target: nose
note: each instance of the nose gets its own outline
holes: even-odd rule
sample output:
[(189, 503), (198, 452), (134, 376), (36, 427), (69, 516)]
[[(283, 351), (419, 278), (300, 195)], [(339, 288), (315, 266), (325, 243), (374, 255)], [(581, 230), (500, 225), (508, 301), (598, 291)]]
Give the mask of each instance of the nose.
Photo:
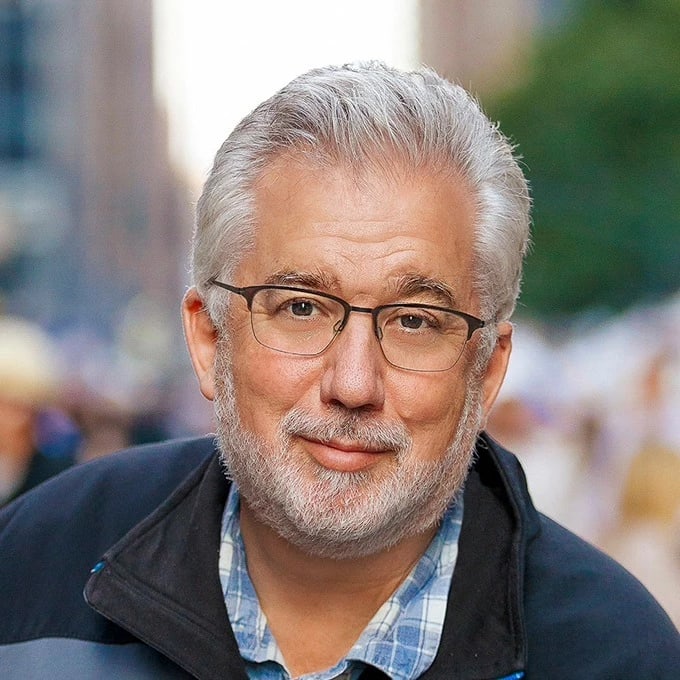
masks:
[(386, 364), (380, 345), (375, 333), (371, 317), (364, 314), (351, 314), (346, 325), (333, 342), (324, 355), (324, 370), (321, 385), (321, 401), (327, 404), (341, 405), (349, 409), (380, 409), (384, 402), (384, 372)]

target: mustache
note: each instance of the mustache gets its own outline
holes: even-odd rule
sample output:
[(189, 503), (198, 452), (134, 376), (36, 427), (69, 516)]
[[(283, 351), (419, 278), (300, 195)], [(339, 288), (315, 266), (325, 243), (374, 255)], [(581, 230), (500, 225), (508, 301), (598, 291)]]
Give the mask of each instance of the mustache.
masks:
[(371, 448), (390, 450), (403, 454), (411, 448), (412, 438), (404, 426), (398, 423), (386, 423), (357, 412), (333, 412), (323, 416), (312, 415), (300, 409), (293, 409), (286, 414), (280, 423), (280, 431), (285, 436), (300, 436), (324, 441), (345, 440), (360, 442)]

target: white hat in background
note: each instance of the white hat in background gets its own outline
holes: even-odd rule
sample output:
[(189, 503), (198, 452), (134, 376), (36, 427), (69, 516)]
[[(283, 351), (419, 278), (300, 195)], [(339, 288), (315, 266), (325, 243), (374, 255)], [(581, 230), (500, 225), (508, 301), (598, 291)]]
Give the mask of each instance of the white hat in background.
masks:
[(58, 386), (60, 370), (56, 349), (48, 336), (34, 323), (14, 317), (0, 317), (0, 399), (23, 404), (34, 407), (38, 407), (50, 401), (55, 397)]

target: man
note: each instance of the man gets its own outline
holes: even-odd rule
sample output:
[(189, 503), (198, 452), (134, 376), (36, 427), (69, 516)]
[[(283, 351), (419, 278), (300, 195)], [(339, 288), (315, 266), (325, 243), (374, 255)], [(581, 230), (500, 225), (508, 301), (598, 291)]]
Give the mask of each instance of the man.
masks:
[(187, 343), (203, 395), (216, 402), (217, 452), (211, 439), (178, 442), (132, 451), (72, 471), (13, 505), (2, 517), (1, 572), (4, 588), (0, 666), (20, 678), (394, 678), (672, 678), (680, 667), (680, 645), (676, 629), (646, 591), (617, 565), (533, 510), (517, 460), (481, 432), (501, 384), (511, 351), (512, 315), (528, 236), (529, 193), (509, 145), (465, 92), (426, 70), (409, 74), (372, 64), (314, 70), (295, 80), (245, 118), (220, 149), (198, 205), (193, 257), (194, 281), (182, 304)]

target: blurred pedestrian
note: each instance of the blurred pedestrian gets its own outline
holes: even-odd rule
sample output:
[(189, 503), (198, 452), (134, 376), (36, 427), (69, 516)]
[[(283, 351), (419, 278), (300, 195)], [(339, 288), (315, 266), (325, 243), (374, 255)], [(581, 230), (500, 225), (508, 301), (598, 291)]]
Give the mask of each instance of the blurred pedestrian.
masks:
[(57, 392), (59, 370), (57, 365), (56, 352), (48, 336), (36, 325), (18, 318), (0, 318), (0, 506), (72, 465), (72, 457), (68, 455), (48, 456), (40, 449), (41, 415), (46, 408), (53, 403)]

